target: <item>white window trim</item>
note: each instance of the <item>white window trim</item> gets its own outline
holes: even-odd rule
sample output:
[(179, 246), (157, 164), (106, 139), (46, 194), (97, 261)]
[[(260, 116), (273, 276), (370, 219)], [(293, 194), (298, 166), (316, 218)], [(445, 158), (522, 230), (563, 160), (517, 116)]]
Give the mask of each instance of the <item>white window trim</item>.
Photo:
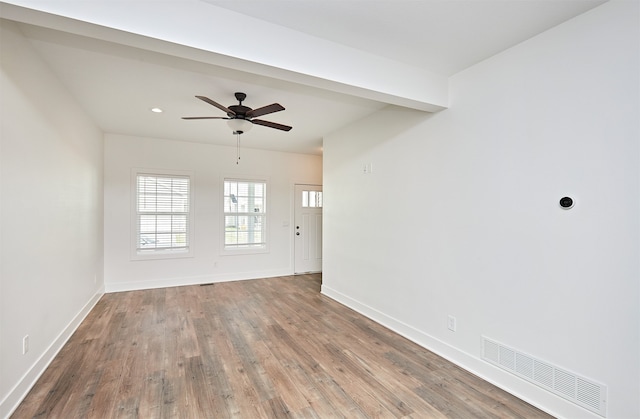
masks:
[[(194, 256), (194, 226), (195, 222), (194, 218), (194, 172), (188, 171), (157, 169), (139, 168), (132, 168), (130, 187), (131, 191), (130, 208), (131, 219), (130, 234), (130, 260), (153, 260), (183, 258), (189, 258)], [(162, 176), (180, 176), (189, 178), (189, 221), (187, 227), (187, 234), (189, 238), (189, 246), (186, 250), (166, 249), (162, 249), (141, 253), (137, 250), (138, 234), (137, 205), (137, 176), (143, 174)]]
[[(271, 235), (270, 233), (271, 227), (270, 217), (271, 207), (271, 187), (269, 177), (263, 176), (247, 176), (234, 174), (232, 175), (222, 175), (220, 182), (221, 203), (220, 206), (221, 210), (220, 213), (221, 239), (220, 238), (221, 247), (220, 256), (240, 255), (263, 254), (271, 252), (269, 244)], [(262, 182), (266, 184), (266, 193), (265, 197), (266, 201), (265, 212), (266, 227), (265, 232), (265, 245), (261, 247), (243, 248), (227, 248), (225, 244), (225, 223), (224, 200), (224, 182), (228, 181), (255, 182)]]

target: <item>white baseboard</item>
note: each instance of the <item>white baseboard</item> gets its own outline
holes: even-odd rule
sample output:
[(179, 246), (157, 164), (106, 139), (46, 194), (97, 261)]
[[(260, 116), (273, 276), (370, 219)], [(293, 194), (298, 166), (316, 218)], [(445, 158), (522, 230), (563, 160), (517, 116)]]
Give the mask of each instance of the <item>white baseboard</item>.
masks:
[(276, 270), (239, 272), (197, 276), (171, 278), (124, 282), (110, 282), (105, 278), (106, 293), (130, 291), (172, 287), (204, 284), (256, 279), (294, 275), (290, 269), (278, 269)]
[(34, 363), (29, 369), (9, 392), (5, 398), (0, 403), (0, 417), (4, 418), (8, 418), (16, 409), (68, 340), (100, 299), (104, 293), (104, 287), (101, 287), (89, 300), (78, 313), (59, 334), (39, 358)]
[(320, 288), (322, 294), (344, 305), (391, 330), (400, 335), (425, 348), (450, 361), (454, 362), (452, 358), (452, 352), (457, 352), (455, 358), (461, 358), (468, 362), (475, 360), (473, 356), (457, 349), (448, 344), (421, 331), (403, 322), (385, 314), (373, 308), (324, 285)]
[(471, 373), (526, 402), (555, 417), (594, 419), (602, 418), (572, 403), (566, 401), (534, 385), (511, 374), (505, 372), (484, 361), (480, 357), (481, 341), (479, 336), (478, 356), (467, 353), (377, 310), (323, 284), (321, 288), (321, 293), (372, 320)]

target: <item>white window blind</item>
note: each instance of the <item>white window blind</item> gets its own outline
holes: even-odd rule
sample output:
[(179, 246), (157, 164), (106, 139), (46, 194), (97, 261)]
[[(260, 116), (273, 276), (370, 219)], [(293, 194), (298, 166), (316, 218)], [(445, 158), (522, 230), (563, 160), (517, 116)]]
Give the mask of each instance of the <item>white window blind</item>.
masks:
[(266, 181), (256, 181), (225, 179), (224, 184), (224, 222), (225, 232), (224, 243), (225, 249), (260, 249), (266, 247)]
[(178, 251), (188, 251), (189, 245), (190, 201), (190, 178), (186, 176), (173, 176), (150, 174), (138, 174), (136, 179), (137, 215), (137, 252), (140, 254), (157, 252)]

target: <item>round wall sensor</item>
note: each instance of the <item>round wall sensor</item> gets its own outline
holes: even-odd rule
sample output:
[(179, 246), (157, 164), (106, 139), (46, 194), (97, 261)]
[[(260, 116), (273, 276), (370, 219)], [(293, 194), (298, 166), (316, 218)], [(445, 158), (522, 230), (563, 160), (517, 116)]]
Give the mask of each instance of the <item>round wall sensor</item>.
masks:
[(574, 200), (570, 197), (564, 197), (560, 199), (559, 204), (561, 208), (566, 209), (571, 209), (574, 205), (575, 204)]

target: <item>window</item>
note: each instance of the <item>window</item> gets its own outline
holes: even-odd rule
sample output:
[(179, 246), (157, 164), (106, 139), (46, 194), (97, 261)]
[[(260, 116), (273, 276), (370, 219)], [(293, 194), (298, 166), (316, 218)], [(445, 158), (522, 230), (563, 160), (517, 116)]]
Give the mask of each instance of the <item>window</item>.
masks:
[(323, 204), (322, 199), (322, 191), (313, 191), (304, 190), (302, 193), (302, 207), (309, 208), (307, 207), (318, 208), (322, 208)]
[(189, 252), (190, 232), (190, 177), (181, 175), (142, 173), (136, 173), (135, 182), (136, 199), (135, 236), (135, 245), (136, 255), (161, 255), (165, 256), (173, 254), (183, 256)]
[(225, 230), (224, 241), (224, 250), (244, 249), (253, 250), (266, 249), (266, 181), (259, 181), (224, 179), (224, 226)]

